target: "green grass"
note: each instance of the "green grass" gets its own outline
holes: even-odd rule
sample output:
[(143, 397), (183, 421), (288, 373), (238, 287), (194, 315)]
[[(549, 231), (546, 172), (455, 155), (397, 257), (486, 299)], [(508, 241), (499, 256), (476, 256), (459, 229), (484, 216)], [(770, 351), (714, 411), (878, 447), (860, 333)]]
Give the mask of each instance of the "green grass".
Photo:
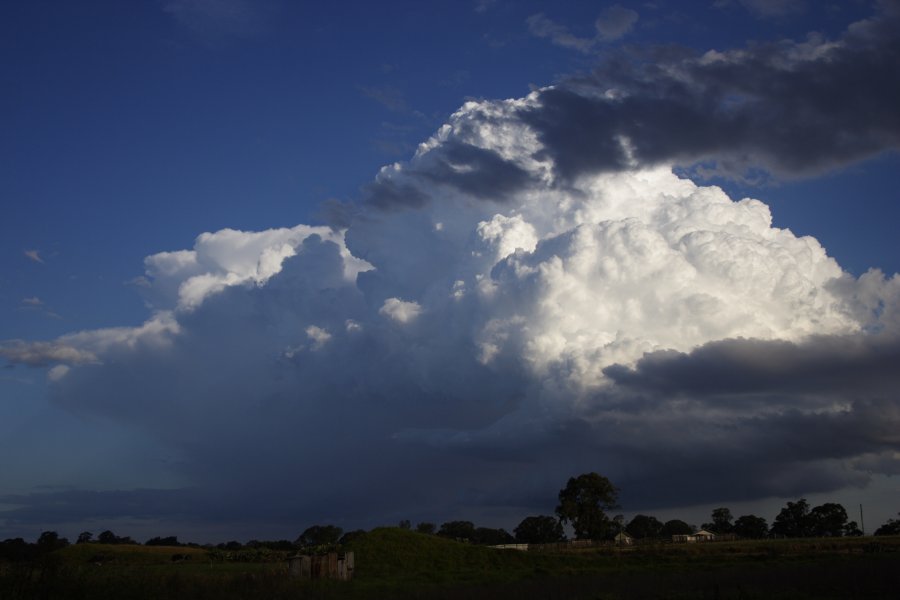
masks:
[[(353, 541), (346, 549), (355, 551), (355, 579), (350, 582), (321, 581), (312, 582), (290, 579), (285, 562), (232, 562), (198, 548), (174, 547), (116, 546), (89, 544), (71, 546), (51, 554), (32, 565), (0, 564), (0, 599), (5, 600), (57, 599), (64, 600), (146, 600), (160, 598), (209, 600), (382, 598), (495, 599), (564, 598), (568, 599), (721, 598), (776, 600), (782, 598), (894, 598), (900, 586), (900, 538), (747, 541), (690, 545), (657, 544), (624, 549), (602, 548), (547, 552), (523, 552), (474, 546), (405, 530), (385, 528), (375, 530)], [(187, 561), (172, 562), (175, 554), (191, 556)]]

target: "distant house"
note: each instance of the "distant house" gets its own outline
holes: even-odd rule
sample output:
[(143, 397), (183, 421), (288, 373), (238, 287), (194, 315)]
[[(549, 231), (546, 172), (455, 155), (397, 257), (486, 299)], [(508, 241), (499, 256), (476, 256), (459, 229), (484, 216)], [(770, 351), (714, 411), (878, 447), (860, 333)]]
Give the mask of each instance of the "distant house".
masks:
[(673, 535), (671, 540), (675, 543), (688, 543), (707, 542), (715, 540), (716, 536), (717, 535), (713, 533), (702, 529), (692, 534)]
[(621, 532), (616, 535), (614, 539), (617, 546), (624, 546), (633, 544), (633, 538), (625, 532)]

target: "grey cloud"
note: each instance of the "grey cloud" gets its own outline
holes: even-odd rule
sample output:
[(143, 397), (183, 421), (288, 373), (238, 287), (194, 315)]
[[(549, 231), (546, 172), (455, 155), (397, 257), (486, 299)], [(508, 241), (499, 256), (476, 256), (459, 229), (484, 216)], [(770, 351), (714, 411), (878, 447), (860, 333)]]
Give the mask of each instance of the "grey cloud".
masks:
[(500, 156), (495, 152), (472, 145), (459, 142), (451, 142), (443, 145), (441, 153), (433, 155), (433, 162), (422, 171), (422, 175), (434, 183), (450, 185), (465, 193), (478, 197), (503, 200), (510, 194), (523, 188), (530, 181), (530, 175), (525, 170)]
[(638, 13), (634, 10), (625, 8), (617, 4), (609, 7), (604, 10), (595, 22), (595, 26), (598, 32), (599, 38), (604, 41), (611, 41), (616, 40), (622, 37), (632, 30), (639, 17)]
[(612, 42), (623, 37), (632, 30), (639, 17), (637, 12), (616, 4), (605, 8), (595, 22), (596, 34), (592, 37), (580, 37), (571, 33), (567, 27), (552, 20), (541, 13), (535, 14), (526, 19), (529, 31), (536, 37), (550, 39), (553, 44), (590, 54), (599, 44)]
[(411, 162), (403, 171), (402, 177), (380, 177), (362, 189), (365, 202), (381, 209), (410, 208), (420, 208), (427, 203), (431, 195), (422, 190), (434, 190), (436, 186), (448, 186), (460, 192), (482, 199), (502, 202), (515, 193), (525, 188), (531, 181), (531, 175), (521, 167), (504, 158), (494, 151), (463, 142), (454, 140), (445, 142), (422, 157)]
[(852, 25), (835, 45), (813, 37), (803, 43), (783, 42), (756, 45), (735, 53), (697, 55), (686, 49), (662, 48), (627, 51), (606, 60), (591, 76), (574, 78), (541, 93), (540, 106), (524, 108), (521, 116), (537, 131), (545, 147), (542, 153), (554, 159), (558, 175), (565, 180), (586, 173), (668, 162), (690, 165), (707, 160), (715, 161), (719, 174), (738, 176), (750, 168), (760, 167), (780, 176), (804, 176), (848, 164), (900, 146), (900, 118), (895, 108), (900, 102), (900, 81), (896, 76), (896, 66), (900, 61), (900, 40), (895, 33), (900, 24), (896, 14), (886, 10), (878, 17)]
[(416, 187), (410, 184), (399, 183), (387, 178), (379, 178), (363, 188), (363, 195), (366, 202), (381, 209), (402, 208), (419, 208), (427, 202), (428, 196)]
[(849, 336), (817, 337), (798, 345), (787, 341), (727, 340), (709, 343), (688, 354), (670, 351), (647, 354), (633, 369), (617, 365), (605, 368), (604, 373), (621, 386), (650, 393), (687, 395), (694, 397), (717, 394), (804, 393), (823, 395), (876, 393), (882, 395), (900, 384), (900, 376), (892, 366), (900, 363), (900, 340), (892, 338)]
[(591, 51), (596, 41), (590, 38), (583, 38), (573, 35), (566, 27), (551, 20), (541, 13), (529, 17), (526, 21), (530, 32), (537, 37), (544, 38), (549, 38), (554, 44), (587, 53)]
[[(767, 496), (793, 496), (867, 484), (871, 473), (893, 474), (900, 465), (893, 454), (900, 448), (900, 400), (895, 391), (900, 383), (895, 367), (900, 357), (900, 340), (859, 336), (818, 337), (800, 344), (781, 341), (731, 340), (709, 343), (690, 353), (658, 352), (646, 356), (633, 368), (610, 366), (604, 372), (617, 384), (611, 393), (619, 397), (615, 403), (598, 398), (597, 428), (612, 414), (628, 422), (643, 418), (666, 422), (642, 425), (643, 441), (623, 453), (644, 466), (628, 487), (628, 497), (639, 504), (653, 501), (649, 490), (655, 485), (676, 485), (681, 480), (683, 503), (701, 502), (705, 496), (738, 500)], [(697, 481), (697, 488), (684, 482)]]

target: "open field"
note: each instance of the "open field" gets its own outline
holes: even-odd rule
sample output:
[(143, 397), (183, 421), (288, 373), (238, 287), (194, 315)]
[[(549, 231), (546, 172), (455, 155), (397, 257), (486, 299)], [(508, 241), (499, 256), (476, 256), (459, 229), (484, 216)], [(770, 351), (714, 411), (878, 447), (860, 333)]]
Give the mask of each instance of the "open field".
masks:
[(44, 556), (35, 564), (0, 564), (0, 596), (3, 600), (48, 599), (127, 599), (174, 598), (221, 599), (338, 598), (575, 598), (596, 599), (667, 598), (895, 598), (900, 585), (900, 537), (746, 541), (687, 545), (662, 544), (620, 549), (605, 548), (550, 552), (525, 552), (474, 546), (398, 529), (377, 529), (354, 541), (348, 549), (355, 551), (357, 568), (353, 582), (291, 580), (279, 553), (254, 557), (260, 562), (246, 562), (247, 556), (222, 557), (197, 548), (129, 546), (74, 545)]

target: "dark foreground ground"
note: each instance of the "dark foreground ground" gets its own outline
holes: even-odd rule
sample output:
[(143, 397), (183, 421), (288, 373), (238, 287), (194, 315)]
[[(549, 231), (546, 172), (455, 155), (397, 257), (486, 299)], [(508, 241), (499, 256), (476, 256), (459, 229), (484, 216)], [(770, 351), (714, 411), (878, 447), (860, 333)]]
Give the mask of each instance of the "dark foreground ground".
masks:
[(212, 554), (200, 549), (86, 544), (71, 546), (45, 556), (31, 564), (0, 563), (0, 600), (49, 599), (119, 600), (172, 599), (336, 599), (351, 598), (526, 599), (759, 598), (900, 598), (900, 538), (855, 538), (726, 542), (686, 546), (667, 544), (627, 549), (599, 549), (538, 553), (477, 547), (398, 529), (378, 529), (353, 542), (352, 549), (356, 554), (355, 579), (351, 582), (291, 580), (279, 555), (259, 556)]

